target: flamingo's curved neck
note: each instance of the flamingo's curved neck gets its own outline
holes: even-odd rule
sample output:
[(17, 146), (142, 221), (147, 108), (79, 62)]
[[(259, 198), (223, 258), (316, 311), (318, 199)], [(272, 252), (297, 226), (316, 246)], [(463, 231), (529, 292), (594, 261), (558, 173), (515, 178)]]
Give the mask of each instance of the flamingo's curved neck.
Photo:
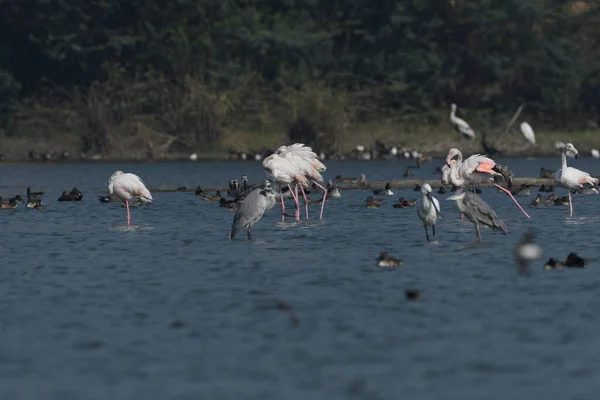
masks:
[(562, 171), (566, 170), (567, 166), (566, 154), (566, 150), (563, 150), (561, 153)]
[(464, 186), (465, 182), (464, 178), (460, 176), (459, 170), (460, 164), (459, 162), (454, 162), (450, 170), (450, 179), (453, 185), (459, 187), (460, 187)]

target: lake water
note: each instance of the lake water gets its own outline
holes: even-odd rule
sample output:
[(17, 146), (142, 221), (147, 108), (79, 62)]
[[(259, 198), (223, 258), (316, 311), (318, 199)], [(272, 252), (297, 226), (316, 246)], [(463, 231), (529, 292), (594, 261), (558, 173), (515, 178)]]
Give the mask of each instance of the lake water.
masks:
[[(228, 180), (247, 173), (252, 184), (264, 178), (260, 162), (209, 163), (0, 165), (0, 195), (25, 194), (26, 187), (46, 191), (44, 209), (1, 210), (0, 329), (0, 399), (393, 399), (592, 399), (600, 388), (599, 334), (600, 278), (597, 260), (600, 243), (597, 195), (574, 196), (574, 216), (570, 219), (567, 207), (530, 208), (528, 203), (537, 193), (517, 198), (533, 218), (528, 221), (506, 195), (485, 188), (482, 197), (508, 225), (509, 236), (483, 229), (483, 244), (476, 246), (474, 226), (462, 221), (454, 203), (437, 194), (443, 217), (437, 228), (437, 243), (428, 245), (415, 209), (392, 209), (398, 195), (415, 200), (420, 193), (410, 190), (398, 191), (379, 209), (367, 209), (363, 204), (370, 191), (350, 190), (326, 203), (324, 221), (317, 220), (319, 206), (311, 206), (311, 220), (281, 223), (278, 205), (255, 226), (253, 242), (243, 233), (233, 242), (226, 237), (234, 214), (191, 193), (154, 193), (153, 205), (131, 209), (133, 229), (126, 229), (125, 209), (114, 203), (101, 204), (96, 196), (105, 192), (107, 178), (117, 169), (139, 174), (149, 187), (174, 186), (225, 186)], [(400, 179), (408, 162), (330, 162), (326, 177), (366, 175), (369, 180)], [(533, 228), (544, 253), (529, 277), (517, 276), (513, 256), (514, 245), (528, 228)], [(547, 159), (497, 159), (519, 176), (537, 176), (540, 167), (559, 168), (559, 157)], [(564, 259), (572, 250), (590, 261), (587, 269), (545, 271), (541, 268), (548, 257)], [(375, 260), (382, 250), (405, 261), (399, 269), (378, 269)], [(56, 203), (61, 192), (76, 186), (84, 192), (83, 203)], [(600, 174), (600, 161), (583, 158), (570, 163), (595, 175)], [(420, 178), (437, 179), (433, 172), (439, 160), (414, 171)], [(423, 301), (407, 301), (403, 292), (410, 287), (422, 291)]]

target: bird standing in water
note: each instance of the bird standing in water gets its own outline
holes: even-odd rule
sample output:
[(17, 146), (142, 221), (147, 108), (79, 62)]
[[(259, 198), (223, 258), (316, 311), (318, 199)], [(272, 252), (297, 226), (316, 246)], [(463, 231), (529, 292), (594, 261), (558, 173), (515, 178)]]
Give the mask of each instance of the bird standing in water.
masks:
[(152, 203), (153, 199), (151, 194), (140, 177), (131, 173), (125, 173), (121, 171), (117, 171), (109, 178), (108, 185), (109, 194), (117, 196), (120, 200), (124, 202), (127, 210), (127, 224), (130, 225), (131, 220), (129, 206), (129, 202), (133, 199), (138, 199), (142, 202), (147, 203)]
[(446, 199), (455, 201), (459, 209), (476, 227), (476, 238), (477, 242), (481, 242), (480, 229), (480, 225), (484, 225), (496, 230), (501, 230), (506, 235), (508, 234), (506, 226), (502, 220), (497, 216), (493, 209), (478, 196), (470, 192), (462, 192), (464, 193), (454, 195)]
[(426, 232), (426, 236), (428, 243), (430, 240), (427, 227), (431, 225), (433, 236), (435, 236), (435, 227), (440, 211), (439, 201), (431, 195), (432, 189), (428, 183), (424, 183), (421, 189), (422, 197), (418, 200), (417, 213), (423, 224)]

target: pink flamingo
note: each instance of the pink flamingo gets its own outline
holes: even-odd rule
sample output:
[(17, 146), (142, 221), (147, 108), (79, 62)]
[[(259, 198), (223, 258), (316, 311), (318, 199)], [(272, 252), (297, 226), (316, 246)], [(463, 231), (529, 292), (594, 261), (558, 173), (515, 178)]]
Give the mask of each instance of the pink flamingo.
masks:
[(567, 143), (562, 149), (561, 154), (562, 168), (555, 172), (555, 181), (561, 186), (567, 188), (569, 191), (568, 198), (569, 196), (570, 217), (573, 213), (571, 195), (571, 190), (581, 189), (585, 187), (590, 187), (594, 188), (598, 186), (599, 178), (593, 178), (589, 173), (567, 166), (567, 162), (566, 158), (568, 154), (574, 156), (577, 160), (578, 156), (578, 151), (571, 143)]
[[(296, 220), (300, 220), (299, 213), (299, 207), (298, 184), (305, 200), (306, 214), (308, 220), (308, 202), (303, 188), (309, 186), (308, 181), (310, 179), (323, 190), (324, 194), (320, 217), (322, 219), (324, 204), (327, 193), (327, 189), (317, 182), (323, 182), (323, 177), (320, 172), (327, 170), (325, 165), (318, 160), (316, 153), (313, 152), (311, 148), (301, 143), (297, 143), (289, 146), (282, 146), (277, 149), (275, 153), (267, 157), (263, 161), (263, 166), (267, 173), (267, 177), (277, 182), (287, 184), (296, 204)], [(284, 219), (284, 215), (285, 207), (282, 200), (282, 222)], [(291, 187), (291, 183), (296, 183), (295, 195)]]
[(479, 154), (472, 155), (463, 161), (462, 154), (457, 148), (451, 148), (446, 159), (446, 163), (450, 166), (450, 179), (453, 184), (458, 187), (462, 187), (468, 185), (476, 185), (485, 182), (489, 182), (503, 191), (507, 193), (528, 219), (529, 216), (513, 196), (510, 191), (493, 182), (493, 176), (502, 176), (510, 180), (502, 174), (501, 170), (494, 160)]
[(113, 194), (125, 203), (127, 211), (127, 223), (129, 227), (131, 220), (129, 206), (129, 201), (135, 198), (139, 198), (139, 200), (145, 203), (152, 203), (152, 195), (146, 187), (141, 178), (134, 174), (130, 173), (125, 173), (121, 171), (117, 171), (109, 178), (108, 185), (108, 190), (111, 195)]

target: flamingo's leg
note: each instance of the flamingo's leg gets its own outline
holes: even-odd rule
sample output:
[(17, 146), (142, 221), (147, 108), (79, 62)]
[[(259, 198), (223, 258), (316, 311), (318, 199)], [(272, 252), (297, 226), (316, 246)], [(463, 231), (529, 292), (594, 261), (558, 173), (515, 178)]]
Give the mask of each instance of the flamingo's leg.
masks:
[(283, 195), (284, 194), (281, 194), (281, 198), (282, 212), (282, 222), (284, 222), (285, 216), (285, 207), (284, 203), (285, 201)]
[(127, 223), (129, 227), (130, 225), (130, 214), (129, 205), (127, 200), (125, 200), (126, 207), (127, 213)]
[(303, 188), (301, 184), (300, 186), (301, 192), (302, 192), (305, 203), (306, 220), (307, 219), (308, 221), (308, 202)]
[(295, 217), (297, 222), (301, 221), (300, 220), (299, 202), (298, 185), (296, 182), (295, 189), (295, 193), (296, 199), (297, 205), (296, 203)]
[(573, 210), (572, 205), (571, 193), (569, 189), (569, 193), (568, 195), (569, 199), (570, 215), (572, 217)]
[(313, 182), (322, 189), (324, 193), (322, 199), (322, 205), (321, 210), (320, 217), (321, 221), (323, 219), (323, 215), (324, 205), (326, 201), (328, 191), (326, 187), (323, 186), (316, 182)]
[(504, 188), (499, 185), (494, 183), (493, 185), (497, 187), (501, 190), (508, 194), (515, 203), (519, 208), (527, 217), (527, 218), (531, 218), (521, 206), (513, 196), (511, 192), (508, 190)]
[[(296, 206), (296, 214), (298, 214), (298, 206), (299, 208), (297, 192), (294, 195), (294, 191), (292, 188), (290, 184), (288, 184), (288, 187), (293, 198), (295, 202)], [(296, 219), (298, 222), (299, 218), (298, 215), (296, 215)], [(297, 186), (296, 189), (297, 190)]]

